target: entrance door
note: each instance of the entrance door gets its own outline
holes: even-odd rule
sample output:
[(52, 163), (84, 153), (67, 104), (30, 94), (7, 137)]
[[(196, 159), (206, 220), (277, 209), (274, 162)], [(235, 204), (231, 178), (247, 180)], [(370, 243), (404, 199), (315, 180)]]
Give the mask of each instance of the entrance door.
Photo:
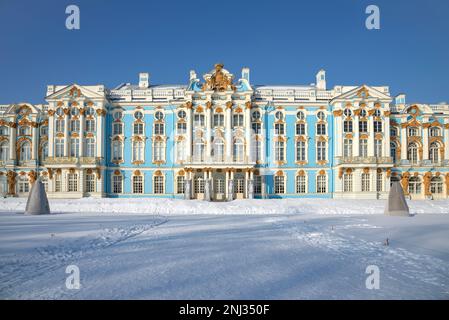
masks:
[(215, 200), (220, 201), (225, 200), (225, 181), (224, 177), (222, 177), (218, 176), (214, 181)]
[(194, 198), (201, 200), (204, 199), (204, 179), (201, 173), (201, 176), (195, 176), (194, 179)]
[(242, 199), (244, 198), (245, 180), (243, 174), (236, 174), (234, 180), (234, 190), (235, 198), (238, 199)]

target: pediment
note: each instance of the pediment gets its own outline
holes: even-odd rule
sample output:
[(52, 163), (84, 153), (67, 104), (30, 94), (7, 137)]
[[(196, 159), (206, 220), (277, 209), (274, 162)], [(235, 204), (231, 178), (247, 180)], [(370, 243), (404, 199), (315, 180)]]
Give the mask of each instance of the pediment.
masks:
[(53, 93), (46, 97), (46, 100), (51, 100), (64, 99), (62, 98), (68, 99), (89, 98), (89, 99), (100, 98), (104, 98), (104, 95), (100, 94), (88, 89), (87, 88), (76, 84), (72, 84), (72, 85), (67, 86)]
[(392, 100), (391, 96), (388, 95), (372, 87), (365, 85), (363, 85), (344, 93), (339, 96), (336, 97), (332, 100), (388, 100)]

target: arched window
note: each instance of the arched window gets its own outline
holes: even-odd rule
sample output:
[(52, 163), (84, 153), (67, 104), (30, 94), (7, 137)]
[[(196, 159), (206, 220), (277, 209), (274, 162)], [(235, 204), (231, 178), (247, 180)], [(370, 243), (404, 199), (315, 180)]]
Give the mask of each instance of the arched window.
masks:
[(352, 192), (353, 190), (353, 174), (351, 173), (346, 173), (344, 174), (343, 175), (343, 192)]
[(317, 144), (317, 161), (326, 161), (326, 142), (324, 141), (318, 141)]
[(182, 175), (178, 175), (176, 179), (176, 186), (177, 194), (184, 194), (185, 190), (185, 177)]
[(7, 141), (3, 141), (0, 145), (0, 161), (5, 162), (9, 159), (9, 143)]
[(29, 192), (29, 181), (27, 177), (25, 176), (21, 176), (18, 180), (17, 185), (17, 189), (18, 193), (25, 193)]
[(365, 158), (368, 156), (368, 140), (366, 139), (361, 139), (359, 142), (359, 156)]
[(119, 161), (123, 160), (122, 146), (122, 142), (118, 140), (114, 140), (112, 144), (112, 160), (115, 161)]
[(244, 144), (242, 139), (236, 139), (235, 143), (234, 144), (233, 157), (234, 155), (234, 162), (243, 162), (244, 158)]
[(135, 175), (131, 178), (133, 179), (132, 183), (133, 191), (134, 194), (142, 194), (143, 192), (143, 176), (141, 175)]
[(96, 149), (95, 140), (94, 138), (87, 138), (86, 141), (85, 148), (86, 148), (85, 152), (85, 156), (88, 157), (95, 157), (95, 153)]
[(96, 188), (95, 187), (95, 175), (92, 173), (87, 173), (86, 175), (85, 186), (85, 190), (88, 194), (89, 193), (95, 192)]
[(176, 149), (177, 161), (183, 161), (187, 160), (186, 157), (186, 144), (185, 140), (181, 140), (176, 142)]
[(69, 173), (67, 177), (68, 179), (68, 191), (71, 192), (77, 192), (78, 190), (78, 175), (75, 173)]
[(430, 188), (430, 192), (433, 194), (439, 194), (443, 193), (443, 181), (441, 177), (434, 177), (431, 179)]
[(421, 192), (421, 181), (419, 177), (411, 177), (409, 180), (409, 193), (412, 194), (420, 194)]
[(79, 157), (79, 138), (71, 138), (70, 141), (70, 156), (73, 157)]
[(370, 190), (370, 174), (368, 173), (362, 173), (361, 177), (362, 191), (363, 192), (369, 192)]
[(305, 141), (297, 141), (296, 144), (296, 160), (297, 162), (302, 161), (306, 161), (306, 145)]
[(306, 193), (306, 177), (303, 173), (303, 175), (297, 175), (296, 178), (296, 193), (302, 194)]
[(275, 141), (275, 161), (284, 161), (285, 159), (285, 142), (281, 140), (277, 140), (279, 141)]
[(373, 142), (375, 143), (374, 148), (374, 156), (377, 157), (382, 157), (382, 140), (377, 139)]
[(390, 143), (390, 153), (393, 160), (393, 163), (395, 163), (397, 159), (396, 155), (397, 151), (397, 147), (395, 143)]
[(31, 158), (31, 143), (28, 141), (23, 141), (20, 146), (20, 160), (23, 161), (29, 161)]
[(194, 160), (197, 162), (204, 162), (204, 158), (205, 146), (203, 140), (199, 139), (197, 139), (194, 144)]
[(353, 140), (351, 139), (344, 139), (344, 146), (343, 150), (344, 152), (344, 157), (352, 157), (353, 153)]
[(216, 112), (218, 113), (214, 113), (213, 118), (213, 126), (216, 127), (223, 127), (224, 125), (224, 114), (220, 112), (221, 113)]
[(418, 148), (416, 143), (413, 142), (409, 144), (407, 150), (407, 158), (412, 164), (416, 164), (418, 161)]
[(114, 174), (112, 177), (112, 192), (116, 194), (119, 194), (123, 192), (123, 176), (120, 174)]
[(56, 138), (55, 141), (55, 157), (63, 157), (64, 155), (64, 139), (62, 138)]
[(222, 139), (215, 139), (214, 141), (212, 153), (213, 153), (213, 158), (215, 162), (223, 162), (224, 160), (224, 153), (225, 155), (224, 148), (224, 143)]
[(165, 161), (165, 142), (161, 140), (157, 140), (159, 141), (155, 141), (153, 147), (153, 161)]
[(133, 144), (133, 161), (144, 161), (144, 145), (143, 141), (134, 141)]
[(327, 191), (326, 175), (322, 174), (321, 174), (317, 176), (316, 185), (317, 194), (318, 193), (326, 193)]
[(429, 147), (429, 158), (432, 163), (437, 163), (439, 160), (439, 149), (440, 151), (439, 144), (436, 142), (432, 142)]
[(274, 193), (277, 194), (281, 194), (285, 193), (285, 177), (282, 175), (276, 175), (274, 178)]
[(199, 175), (196, 175), (194, 178), (194, 192), (195, 194), (199, 194), (204, 193), (204, 180), (203, 176)]

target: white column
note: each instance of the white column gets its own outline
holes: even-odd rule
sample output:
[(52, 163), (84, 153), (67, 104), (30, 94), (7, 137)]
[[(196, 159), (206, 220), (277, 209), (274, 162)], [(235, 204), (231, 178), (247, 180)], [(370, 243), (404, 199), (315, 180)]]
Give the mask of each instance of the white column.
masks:
[(80, 157), (84, 157), (84, 142), (85, 121), (85, 117), (84, 112), (85, 112), (84, 110), (80, 112), (80, 129), (79, 136), (80, 140), (79, 145), (79, 155)]
[(37, 159), (37, 155), (38, 145), (37, 147), (38, 139), (37, 140), (38, 135), (37, 124), (36, 124), (32, 126), (32, 146), (31, 159), (33, 160)]
[(209, 102), (206, 107), (206, 151), (205, 160), (206, 162), (210, 162), (211, 158), (210, 159), (211, 151), (211, 110), (212, 106), (210, 102)]
[(369, 134), (368, 141), (368, 149), (367, 154), (368, 152), (368, 157), (373, 157), (374, 155), (374, 120), (373, 116), (370, 116), (368, 120), (368, 130)]
[(343, 133), (342, 126), (342, 116), (338, 116), (335, 122), (335, 133), (334, 138), (335, 136), (335, 143), (336, 157), (342, 157), (342, 137)]
[(359, 116), (355, 114), (354, 119), (353, 128), (354, 132), (353, 147), (353, 156), (358, 158), (359, 154)]
[(445, 124), (444, 133), (444, 158), (445, 160), (449, 160), (449, 123), (447, 123)]
[(227, 106), (226, 107), (226, 115), (225, 124), (226, 128), (225, 130), (226, 150), (226, 162), (232, 162), (232, 114), (231, 116), (232, 108), (232, 102), (228, 102)]
[(422, 128), (423, 146), (423, 160), (428, 160), (429, 158), (429, 141), (428, 137), (429, 129), (424, 127)]
[(97, 132), (97, 138), (96, 142), (97, 148), (96, 147), (97, 153), (97, 157), (101, 158), (105, 157), (103, 155), (103, 134), (104, 130), (103, 125), (103, 117), (105, 114), (105, 110), (101, 109), (98, 109), (97, 112), (97, 128), (96, 126)]
[(384, 153), (385, 157), (391, 157), (390, 142), (390, 121), (389, 117), (385, 117), (384, 124), (384, 134), (383, 145)]
[(402, 127), (401, 130), (401, 160), (406, 160), (407, 158), (407, 132), (405, 127)]
[(53, 114), (49, 114), (48, 119), (48, 156), (50, 157), (54, 157), (54, 118)]
[(79, 182), (79, 189), (77, 189), (81, 192), (82, 196), (83, 196), (85, 188), (84, 189), (85, 185), (84, 180), (85, 180), (84, 175), (85, 174), (84, 169), (80, 169), (78, 175), (79, 179), (78, 184)]
[(246, 149), (246, 158), (247, 158), (246, 162), (248, 162), (253, 161), (252, 156), (252, 149), (251, 151), (252, 143), (252, 139), (251, 117), (250, 113), (251, 109), (251, 102), (247, 102), (245, 110), (245, 116), (244, 114), (245, 120), (245, 129)]
[(70, 124), (69, 121), (69, 111), (68, 109), (64, 109), (64, 126), (65, 124), (64, 130), (65, 134), (63, 135), (65, 136), (64, 143), (64, 156), (67, 157), (69, 156), (69, 138), (70, 140), (69, 129)]
[(248, 198), (248, 189), (249, 183), (248, 185), (249, 179), (249, 170), (246, 170), (245, 173), (245, 178), (244, 189), (245, 187), (244, 192), (244, 198)]
[(192, 125), (192, 107), (188, 105), (187, 110), (186, 120), (187, 122), (186, 128), (187, 132), (186, 135), (187, 139), (186, 144), (186, 158), (187, 162), (190, 162), (191, 161), (192, 151), (192, 136), (193, 132)]
[(228, 187), (229, 181), (230, 172), (226, 170), (225, 173), (225, 195), (226, 199), (228, 198), (229, 190), (229, 185)]
[(17, 128), (14, 126), (12, 126), (8, 129), (10, 129), (9, 140), (9, 159), (11, 160), (15, 160), (16, 158), (16, 143), (17, 131), (16, 133)]

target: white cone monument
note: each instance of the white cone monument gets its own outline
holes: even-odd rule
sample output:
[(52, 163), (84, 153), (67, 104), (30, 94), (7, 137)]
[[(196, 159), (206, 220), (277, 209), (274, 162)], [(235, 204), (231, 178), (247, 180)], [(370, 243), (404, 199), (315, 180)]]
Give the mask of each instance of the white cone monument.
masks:
[(395, 181), (391, 186), (385, 210), (385, 215), (396, 216), (410, 216), (409, 212), (409, 208), (406, 201), (403, 191), (402, 187), (398, 181)]
[(29, 194), (25, 210), (25, 214), (37, 215), (44, 214), (50, 214), (50, 210), (47, 196), (45, 190), (44, 186), (40, 179), (37, 179), (33, 185)]

